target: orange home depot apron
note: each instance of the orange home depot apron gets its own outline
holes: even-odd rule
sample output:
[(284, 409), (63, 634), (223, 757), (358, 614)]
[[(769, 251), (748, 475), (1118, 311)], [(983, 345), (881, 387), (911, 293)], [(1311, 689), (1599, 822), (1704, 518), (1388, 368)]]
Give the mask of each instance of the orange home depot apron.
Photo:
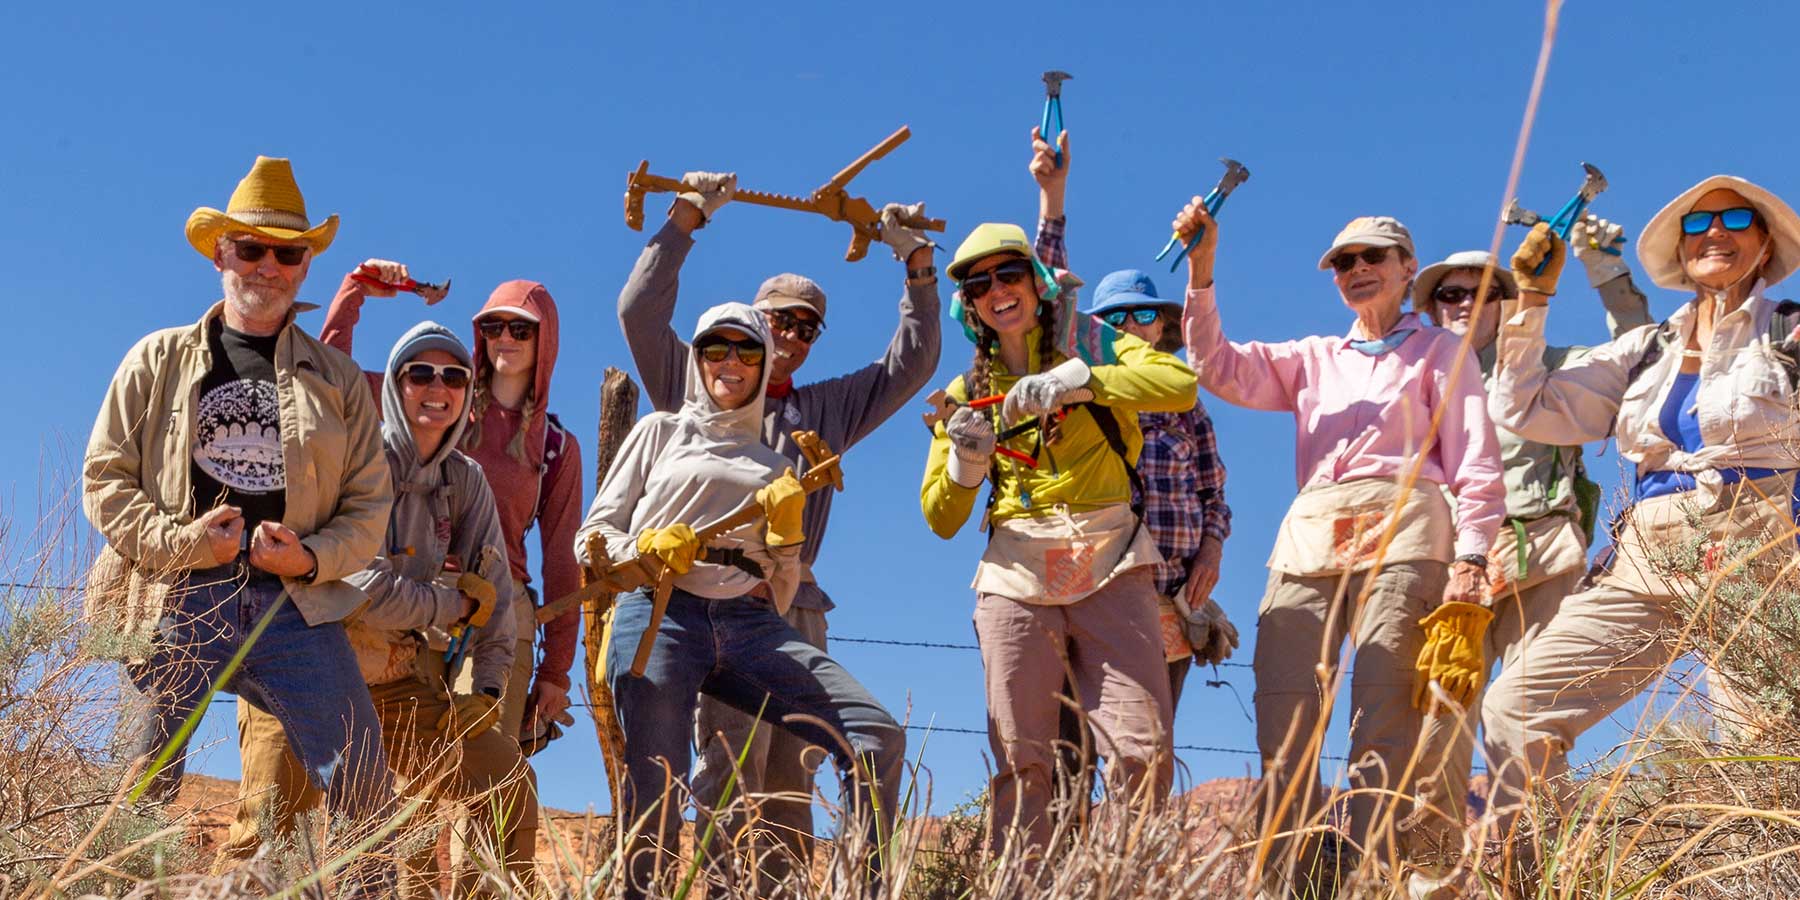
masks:
[[(1306, 488), (1296, 497), (1280, 527), (1268, 565), (1274, 571), (1304, 577), (1329, 576), (1372, 568), (1403, 491), (1395, 478), (1370, 478)], [(1454, 529), (1450, 507), (1437, 483), (1419, 479), (1398, 505), (1399, 523), (1381, 558), (1386, 563), (1427, 560), (1449, 563), (1454, 553)]]
[(1060, 507), (1045, 516), (1009, 518), (996, 523), (971, 585), (977, 591), (1037, 605), (1070, 605), (1088, 596), (1119, 574), (1140, 566), (1157, 564), (1162, 560), (1147, 529), (1140, 526), (1128, 505), (1120, 504), (1074, 514)]

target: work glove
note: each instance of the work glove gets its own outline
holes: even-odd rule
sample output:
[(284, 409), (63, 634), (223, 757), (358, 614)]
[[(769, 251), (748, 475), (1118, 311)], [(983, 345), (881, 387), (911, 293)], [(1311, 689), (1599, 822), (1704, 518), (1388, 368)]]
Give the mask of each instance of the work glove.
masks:
[(478, 628), (486, 625), (497, 603), (497, 590), (493, 584), (478, 574), (471, 572), (463, 572), (458, 577), (456, 583), (457, 590), (474, 603), (475, 607), (463, 623), (469, 626)]
[(640, 557), (652, 558), (677, 575), (686, 574), (692, 567), (700, 546), (699, 538), (689, 525), (677, 523), (661, 528), (649, 528), (639, 534), (636, 545)]
[(500, 712), (498, 698), (485, 693), (478, 693), (468, 695), (456, 695), (451, 698), (451, 706), (440, 717), (436, 725), (436, 733), (442, 738), (460, 741), (481, 733), (494, 725), (498, 720)]
[(952, 452), (948, 460), (948, 473), (952, 481), (961, 487), (970, 488), (978, 487), (987, 476), (997, 442), (997, 437), (989, 416), (983, 411), (960, 405), (946, 422), (946, 431), (952, 445)]
[(921, 247), (936, 248), (936, 244), (927, 237), (923, 229), (907, 225), (906, 221), (919, 222), (927, 218), (923, 202), (907, 205), (888, 203), (880, 211), (881, 241), (892, 249), (897, 260), (905, 262), (915, 250)]
[[(1227, 660), (1239, 645), (1238, 631), (1218, 604), (1208, 597), (1197, 607), (1184, 610), (1182, 625), (1184, 636), (1192, 649), (1195, 661), (1203, 665), (1216, 665)], [(1177, 597), (1178, 606), (1183, 602)]]
[(1487, 662), (1484, 650), (1484, 634), (1493, 617), (1492, 611), (1476, 603), (1454, 601), (1444, 603), (1419, 622), (1426, 632), (1426, 638), (1415, 665), (1414, 706), (1422, 712), (1430, 708), (1430, 683), (1435, 680), (1450, 697), (1467, 709), (1484, 684), (1487, 672)]
[(690, 172), (684, 174), (681, 181), (691, 189), (679, 193), (677, 198), (688, 201), (700, 210), (704, 219), (710, 221), (714, 212), (730, 200), (735, 192), (737, 177), (734, 173)]
[(1007, 393), (1002, 406), (1002, 420), (1009, 423), (1050, 414), (1061, 407), (1070, 394), (1085, 387), (1091, 379), (1091, 372), (1086, 363), (1078, 358), (1071, 358), (1046, 372), (1021, 377)]
[(805, 499), (804, 489), (790, 466), (780, 477), (756, 491), (755, 498), (766, 516), (765, 544), (770, 547), (785, 547), (803, 543), (805, 539), (802, 528)]
[[(1559, 276), (1566, 260), (1567, 246), (1551, 229), (1547, 222), (1540, 222), (1532, 227), (1511, 258), (1511, 269), (1521, 291), (1537, 293), (1547, 296), (1554, 295)], [(1533, 274), (1540, 262), (1548, 259), (1541, 274)]]
[(1584, 265), (1590, 285), (1596, 288), (1629, 272), (1629, 268), (1622, 255), (1607, 253), (1604, 248), (1619, 249), (1624, 242), (1624, 227), (1589, 213), (1572, 226), (1568, 243), (1573, 254)]

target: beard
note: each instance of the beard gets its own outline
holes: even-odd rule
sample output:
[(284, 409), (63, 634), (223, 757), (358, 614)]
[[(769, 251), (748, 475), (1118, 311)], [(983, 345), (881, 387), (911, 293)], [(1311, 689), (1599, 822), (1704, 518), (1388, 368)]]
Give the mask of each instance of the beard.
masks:
[(257, 278), (245, 278), (227, 267), (221, 277), (224, 299), (238, 313), (248, 319), (263, 320), (275, 319), (285, 315), (297, 296), (298, 284), (284, 286)]

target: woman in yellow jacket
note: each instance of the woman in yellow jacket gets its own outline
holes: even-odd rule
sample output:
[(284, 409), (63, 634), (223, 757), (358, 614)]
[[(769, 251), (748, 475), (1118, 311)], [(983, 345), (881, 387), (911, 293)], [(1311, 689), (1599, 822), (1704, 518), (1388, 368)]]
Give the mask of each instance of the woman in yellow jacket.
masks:
[[(1073, 672), (1074, 700), (1086, 713), (1112, 789), (1160, 801), (1172, 779), (1172, 708), (1162, 655), (1152, 568), (1160, 558), (1133, 505), (1134, 468), (1142, 443), (1137, 413), (1185, 411), (1195, 404), (1196, 376), (1181, 360), (1076, 312), (1075, 277), (1034, 255), (1018, 225), (982, 224), (959, 246), (948, 272), (960, 284), (950, 312), (976, 347), (972, 369), (947, 387), (955, 412), (935, 427), (922, 489), (923, 516), (939, 537), (953, 537), (976, 509), (983, 480), (993, 481), (982, 525), (992, 530), (973, 583), (977, 596), (974, 620), (983, 659), (991, 745), (997, 768), (990, 785), (989, 847), (998, 854), (1011, 838), (1026, 857), (1042, 854), (1050, 838), (1053, 759), (1065, 672)], [(1040, 248), (1046, 228), (1060, 229), (1060, 219), (1040, 222)]]

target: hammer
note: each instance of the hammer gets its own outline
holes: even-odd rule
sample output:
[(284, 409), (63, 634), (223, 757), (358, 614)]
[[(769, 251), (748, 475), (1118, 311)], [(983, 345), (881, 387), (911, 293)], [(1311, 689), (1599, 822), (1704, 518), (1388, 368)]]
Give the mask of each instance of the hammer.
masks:
[[(1585, 161), (1581, 163), (1584, 170), (1584, 180), (1581, 186), (1549, 222), (1551, 230), (1566, 242), (1574, 223), (1581, 218), (1590, 202), (1608, 187), (1607, 179), (1599, 168)], [(1508, 203), (1503, 220), (1508, 224), (1517, 224), (1532, 226), (1545, 220), (1539, 215), (1520, 206), (1515, 198)], [(1547, 258), (1538, 264), (1533, 274), (1541, 274), (1547, 262)], [(1620, 255), (1620, 251), (1613, 247), (1600, 248), (1614, 255)]]
[[(1249, 170), (1239, 162), (1230, 158), (1220, 158), (1221, 163), (1225, 165), (1226, 171), (1214, 188), (1202, 200), (1210, 216), (1216, 216), (1226, 199), (1236, 187), (1246, 181), (1250, 175)], [(1181, 260), (1189, 255), (1205, 233), (1202, 226), (1171, 264), (1170, 271), (1174, 272)], [(1181, 241), (1178, 233), (1173, 235), (1155, 258), (1158, 262), (1169, 254)]]
[[(1055, 150), (1055, 167), (1060, 168), (1063, 162), (1062, 153), (1058, 145), (1058, 139), (1064, 129), (1064, 123), (1060, 95), (1062, 82), (1072, 78), (1071, 74), (1058, 70), (1044, 71), (1041, 77), (1045, 85), (1046, 99), (1039, 135)], [(1053, 120), (1055, 131), (1051, 131)]]

